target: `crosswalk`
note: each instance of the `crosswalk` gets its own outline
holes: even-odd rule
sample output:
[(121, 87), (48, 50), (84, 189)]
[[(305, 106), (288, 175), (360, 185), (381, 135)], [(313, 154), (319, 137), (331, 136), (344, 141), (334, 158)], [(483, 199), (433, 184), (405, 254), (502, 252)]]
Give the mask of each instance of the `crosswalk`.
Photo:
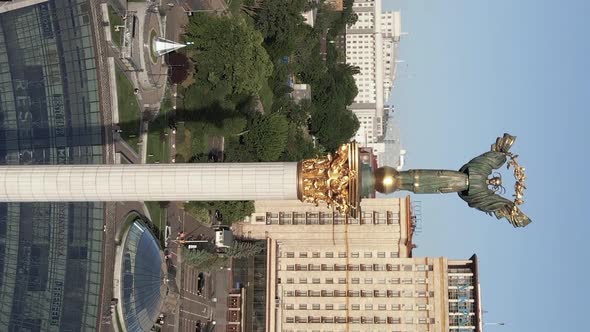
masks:
[(206, 319), (201, 319), (192, 317), (190, 318), (184, 318), (184, 317), (180, 319), (179, 331), (195, 331), (196, 324), (199, 319), (202, 323), (206, 322)]

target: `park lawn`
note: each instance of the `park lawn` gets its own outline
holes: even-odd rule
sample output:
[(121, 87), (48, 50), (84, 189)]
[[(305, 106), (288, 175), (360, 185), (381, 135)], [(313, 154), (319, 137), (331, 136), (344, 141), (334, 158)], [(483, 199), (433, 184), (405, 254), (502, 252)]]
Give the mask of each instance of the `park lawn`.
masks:
[(134, 89), (132, 84), (121, 70), (117, 69), (116, 74), (119, 119), (120, 121), (121, 137), (130, 145), (133, 150), (138, 151), (138, 147), (140, 131), (140, 116), (141, 116), (137, 99), (133, 92)]
[(149, 123), (149, 127), (147, 147), (147, 163), (168, 163), (170, 158), (170, 141), (169, 143), (170, 135), (170, 129), (168, 125), (168, 114), (172, 109), (171, 102), (168, 91), (161, 106), (160, 111), (156, 119)]
[(109, 5), (108, 8), (108, 13), (110, 25), (111, 34), (111, 38), (113, 42), (116, 46), (120, 48), (122, 43), (122, 37), (123, 31), (121, 28), (119, 31), (115, 31), (115, 26), (120, 26), (124, 24), (122, 19), (118, 13)]
[(176, 144), (176, 154), (182, 156), (179, 158), (177, 158), (177, 162), (188, 162), (192, 154), (192, 132), (184, 127), (184, 123), (180, 123), (177, 125)]
[(162, 208), (159, 202), (144, 202), (149, 211), (150, 215), (152, 219), (151, 221), (158, 229), (159, 233), (158, 236), (161, 243), (164, 239), (164, 234), (166, 223), (166, 208)]
[(226, 0), (226, 2), (228, 5), (231, 12), (231, 13), (235, 15), (240, 13), (241, 6), (242, 4), (242, 0)]
[(273, 103), (273, 98), (274, 96), (268, 80), (264, 80), (261, 88), (258, 94), (264, 109), (265, 113), (269, 114), (271, 112)]

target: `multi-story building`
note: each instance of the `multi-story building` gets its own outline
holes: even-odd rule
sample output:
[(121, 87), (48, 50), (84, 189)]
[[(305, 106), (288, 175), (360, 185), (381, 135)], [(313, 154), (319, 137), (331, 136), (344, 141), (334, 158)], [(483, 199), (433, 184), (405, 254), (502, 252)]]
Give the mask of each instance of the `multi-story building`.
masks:
[(361, 215), (357, 218), (347, 217), (326, 207), (303, 203), (297, 200), (271, 201), (255, 201), (255, 211), (245, 222), (234, 226), (235, 235), (253, 239), (265, 239), (269, 237), (284, 244), (291, 243), (296, 246), (304, 246), (325, 247), (329, 250), (336, 251), (350, 245), (366, 248), (388, 248), (388, 257), (406, 257), (411, 256), (412, 245), (411, 241), (416, 219), (412, 217), (410, 197), (401, 198), (362, 199), (361, 204)]
[(257, 316), (265, 321), (265, 331), (422, 331), (481, 331), (480, 296), (477, 274), (477, 259), (475, 255), (466, 260), (453, 260), (442, 257), (412, 258), (412, 235), (415, 223), (409, 198), (397, 199), (366, 199), (362, 201), (363, 212), (358, 219), (346, 219), (324, 208), (318, 208), (298, 202), (257, 202), (256, 211), (248, 221), (237, 226), (235, 231), (240, 235), (256, 239), (267, 239), (265, 287), (266, 306), (264, 317)]
[(363, 145), (375, 148), (371, 144), (375, 143), (384, 135), (384, 103), (389, 99), (395, 76), (396, 54), (401, 36), (401, 12), (381, 12), (381, 0), (356, 0), (353, 4), (353, 10), (358, 16), (357, 22), (346, 29), (346, 63), (359, 68), (361, 72), (354, 76), (358, 90), (358, 94), (350, 108), (357, 116), (361, 125), (354, 138)]

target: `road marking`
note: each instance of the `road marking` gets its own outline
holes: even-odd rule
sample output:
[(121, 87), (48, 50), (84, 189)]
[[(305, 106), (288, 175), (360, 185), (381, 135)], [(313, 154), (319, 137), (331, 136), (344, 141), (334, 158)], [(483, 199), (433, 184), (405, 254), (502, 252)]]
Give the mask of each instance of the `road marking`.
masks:
[(196, 303), (206, 306), (209, 306), (209, 304), (198, 301), (185, 297), (181, 297), (181, 300), (186, 300)]
[(180, 310), (180, 312), (187, 314), (196, 316), (202, 318), (208, 319), (208, 316), (204, 316), (199, 314), (197, 314), (184, 310)]

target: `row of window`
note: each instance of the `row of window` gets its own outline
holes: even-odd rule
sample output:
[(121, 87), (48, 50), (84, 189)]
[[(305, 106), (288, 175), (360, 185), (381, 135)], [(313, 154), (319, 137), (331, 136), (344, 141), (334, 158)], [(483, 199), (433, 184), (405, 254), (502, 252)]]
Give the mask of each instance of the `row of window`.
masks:
[[(417, 310), (420, 311), (427, 311), (427, 304), (414, 305), (390, 304), (389, 306), (386, 304), (372, 305), (374, 304), (365, 304), (362, 308), (366, 311), (378, 310), (381, 311), (391, 310), (392, 311), (402, 311), (400, 310), (409, 311)], [(320, 304), (300, 304), (296, 307), (295, 304), (285, 304), (285, 310), (322, 310), (322, 307)], [(346, 304), (339, 304), (336, 308), (334, 304), (324, 304), (323, 310), (346, 310)], [(361, 304), (351, 304), (350, 307), (351, 310), (361, 310)]]
[(403, 291), (389, 290), (351, 290), (347, 291), (341, 290), (289, 290), (284, 293), (286, 297), (386, 297), (390, 298), (403, 297), (409, 298), (410, 297), (434, 297), (434, 292), (418, 291), (413, 291), (407, 290)]
[[(364, 284), (385, 284), (389, 281), (389, 284), (427, 284), (427, 278), (418, 278), (414, 279), (410, 278), (389, 278), (388, 280), (385, 278), (376, 279), (370, 278), (364, 278), (363, 281)], [(347, 279), (345, 278), (324, 278), (324, 284), (347, 284)], [(321, 278), (309, 278), (297, 278), (298, 284), (307, 284), (310, 279), (312, 284), (321, 284)], [(351, 284), (360, 284), (361, 280), (360, 278), (351, 278)], [(289, 284), (295, 284), (296, 278), (287, 278), (286, 283)], [(281, 283), (281, 279), (279, 277), (279, 283)]]
[[(287, 271), (400, 271), (401, 269), (399, 264), (325, 264), (290, 264), (285, 266)], [(432, 265), (416, 265), (416, 271), (432, 271), (433, 269)], [(413, 271), (413, 265), (403, 265), (403, 271)]]
[[(379, 252), (375, 253), (368, 251), (364, 252), (362, 256), (365, 258), (371, 258), (374, 256), (378, 258), (386, 258), (388, 255), (391, 258), (399, 258), (399, 252), (390, 252), (389, 255), (385, 252)], [(321, 258), (321, 252), (300, 252), (296, 255), (300, 258)], [(336, 258), (336, 254), (338, 258), (347, 258), (347, 252), (340, 252), (336, 253), (332, 252), (324, 252), (324, 258)], [(295, 252), (285, 252), (281, 257), (291, 258), (295, 258)], [(350, 258), (360, 258), (360, 252), (351, 252)]]
[[(326, 316), (325, 316), (290, 316), (285, 318), (285, 323), (341, 323), (364, 324), (402, 324), (402, 318), (396, 317), (365, 316), (357, 317)], [(403, 324), (429, 324), (435, 324), (435, 319), (421, 318), (416, 319), (410, 318), (403, 319)]]

